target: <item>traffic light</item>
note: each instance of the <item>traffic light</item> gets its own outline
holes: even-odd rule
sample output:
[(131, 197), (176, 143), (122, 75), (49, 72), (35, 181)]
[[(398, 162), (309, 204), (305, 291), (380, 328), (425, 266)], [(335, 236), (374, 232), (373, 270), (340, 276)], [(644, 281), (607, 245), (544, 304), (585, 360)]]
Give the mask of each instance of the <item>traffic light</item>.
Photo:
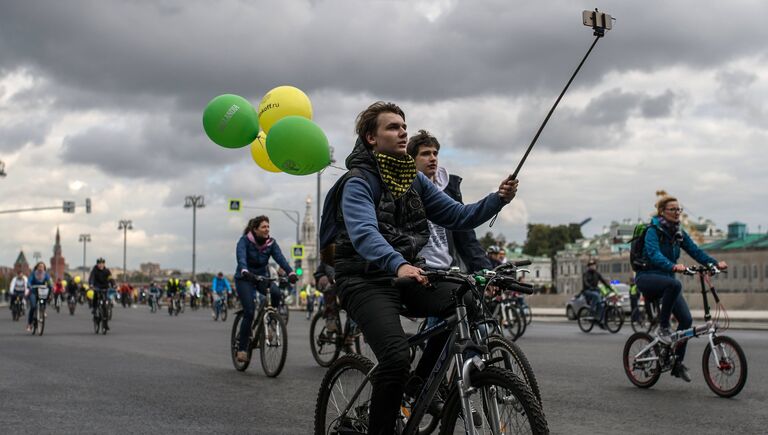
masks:
[(302, 260), (300, 259), (296, 259), (294, 263), (294, 270), (297, 276), (301, 276), (303, 273), (302, 264)]

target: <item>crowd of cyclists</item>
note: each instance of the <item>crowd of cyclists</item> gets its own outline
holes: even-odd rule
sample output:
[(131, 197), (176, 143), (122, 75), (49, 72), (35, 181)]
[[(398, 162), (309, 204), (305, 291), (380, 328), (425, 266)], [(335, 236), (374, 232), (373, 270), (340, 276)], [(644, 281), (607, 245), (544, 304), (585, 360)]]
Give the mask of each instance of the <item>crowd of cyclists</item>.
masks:
[[(504, 249), (497, 246), (482, 249), (473, 229), (493, 217), (515, 198), (519, 181), (504, 176), (496, 190), (474, 204), (462, 204), (461, 177), (449, 173), (437, 163), (441, 145), (435, 137), (423, 129), (409, 140), (403, 110), (391, 103), (376, 102), (361, 113), (356, 122), (357, 141), (345, 164), (349, 170), (332, 188), (324, 207), (333, 209), (330, 243), (320, 247), (324, 255), (314, 276), (314, 289), (304, 294), (309, 320), (316, 302), (322, 301), (323, 336), (338, 336), (342, 309), (349, 317), (354, 333), (335, 343), (347, 353), (355, 353), (354, 343), (361, 335), (377, 361), (366, 412), (365, 428), (337, 427), (339, 433), (394, 433), (404, 399), (415, 402), (434, 368), (439, 366), (441, 349), (452, 337), (450, 330), (431, 335), (423, 348), (414, 368), (413, 353), (400, 319), (404, 313), (425, 319), (425, 329), (438, 328), (461, 306), (470, 320), (481, 319), (485, 304), (511, 288), (526, 290), (520, 277), (512, 276), (506, 287), (479, 280), (481, 276), (492, 281), (508, 264)], [(190, 307), (210, 306), (216, 321), (225, 306), (238, 302), (240, 324), (233, 327), (233, 363), (247, 367), (254, 346), (275, 346), (275, 330), (255, 324), (268, 297), (272, 307), (284, 305), (284, 294), (269, 264), (275, 261), (288, 285), (296, 284), (298, 278), (270, 233), (270, 218), (262, 215), (249, 220), (235, 247), (234, 284), (219, 271), (209, 286), (173, 277), (138, 290), (126, 283), (117, 286), (103, 258), (98, 259), (85, 284), (78, 278), (53, 283), (44, 263), (37, 263), (28, 278), (18, 273), (10, 283), (12, 303), (24, 299), (33, 307), (38, 297), (33, 288), (47, 286), (49, 297), (87, 299), (95, 316), (98, 301), (120, 298), (128, 303), (146, 303), (153, 307), (163, 301), (170, 307), (179, 300), (183, 308), (188, 297)], [(691, 327), (692, 319), (676, 274), (690, 270), (678, 262), (682, 249), (701, 264), (725, 271), (728, 266), (700, 250), (681, 226), (682, 208), (676, 198), (664, 197), (656, 205), (657, 212), (643, 236), (645, 265), (637, 270), (629, 291), (634, 309), (641, 294), (646, 301), (661, 301), (657, 339), (667, 345), (676, 339), (669, 323), (673, 314), (681, 331)], [(583, 293), (598, 319), (602, 319), (604, 295), (598, 288), (613, 288), (597, 270), (596, 262), (590, 259), (583, 277)], [(427, 278), (454, 275), (459, 270), (476, 273), (476, 284), (486, 292), (481, 299), (466, 291), (459, 301), (453, 298), (457, 281), (430, 282)], [(461, 344), (472, 351), (456, 359), (465, 366), (487, 350), (482, 343), (490, 332), (486, 327), (478, 329), (478, 344)], [(684, 364), (685, 342), (675, 347), (676, 358), (670, 374), (690, 383), (690, 377)], [(428, 413), (437, 417), (447, 405), (449, 396), (431, 391)], [(471, 407), (467, 401), (461, 412), (475, 414), (487, 406)], [(535, 433), (547, 426), (532, 422)], [(32, 315), (29, 309), (27, 330), (31, 329)], [(253, 331), (263, 331), (262, 339)]]

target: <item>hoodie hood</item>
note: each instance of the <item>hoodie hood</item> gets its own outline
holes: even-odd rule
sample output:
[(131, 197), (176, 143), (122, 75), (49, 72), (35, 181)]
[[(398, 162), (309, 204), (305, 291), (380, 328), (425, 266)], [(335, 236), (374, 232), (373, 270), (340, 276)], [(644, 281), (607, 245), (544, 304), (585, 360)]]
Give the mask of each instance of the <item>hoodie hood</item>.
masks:
[(449, 175), (447, 171), (444, 167), (438, 166), (435, 176), (435, 180), (432, 180), (437, 188), (442, 191), (448, 186), (449, 182)]
[(371, 172), (378, 173), (377, 164), (372, 152), (361, 139), (358, 137), (352, 151), (345, 161), (345, 166), (349, 169), (357, 168), (367, 170)]

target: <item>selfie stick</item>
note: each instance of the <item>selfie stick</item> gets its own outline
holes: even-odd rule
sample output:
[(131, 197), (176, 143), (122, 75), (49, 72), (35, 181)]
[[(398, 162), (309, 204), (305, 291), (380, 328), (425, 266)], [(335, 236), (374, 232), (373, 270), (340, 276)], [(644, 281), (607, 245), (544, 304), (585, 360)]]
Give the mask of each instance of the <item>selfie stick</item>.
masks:
[[(595, 38), (589, 49), (575, 70), (542, 123), (527, 149), (523, 157), (510, 177), (510, 179), (516, 179), (521, 169), (532, 149), (557, 106), (595, 46), (599, 39), (603, 37), (606, 30), (612, 29), (612, 22), (613, 18), (609, 15), (599, 12), (597, 8), (593, 12), (585, 11), (583, 13), (584, 25), (591, 25)], [(489, 226), (493, 226), (498, 214), (491, 220)]]

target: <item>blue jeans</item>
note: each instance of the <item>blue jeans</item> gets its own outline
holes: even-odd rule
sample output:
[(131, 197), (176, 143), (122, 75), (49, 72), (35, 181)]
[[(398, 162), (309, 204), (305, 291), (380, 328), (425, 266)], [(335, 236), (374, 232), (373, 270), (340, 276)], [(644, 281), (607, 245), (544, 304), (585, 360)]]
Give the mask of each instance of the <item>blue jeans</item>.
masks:
[(601, 303), (602, 299), (601, 294), (598, 290), (584, 290), (583, 294), (585, 298), (590, 304), (591, 311), (595, 314), (596, 318), (603, 324), (602, 316), (604, 309), (604, 304)]
[[(238, 346), (238, 351), (247, 351), (249, 344), (251, 328), (255, 315), (257, 292), (266, 295), (267, 282), (263, 282), (257, 290), (255, 285), (249, 281), (241, 279), (236, 279), (236, 288), (243, 310), (243, 315)], [(280, 304), (281, 293), (278, 287), (273, 284), (270, 288), (271, 303), (275, 308)]]
[(36, 309), (37, 299), (36, 295), (34, 291), (30, 291), (28, 298), (29, 302), (28, 313), (28, 325), (32, 324), (33, 317), (35, 313)]
[[(653, 274), (644, 274), (636, 277), (636, 284), (644, 296), (647, 304), (651, 301), (661, 299), (661, 308), (659, 316), (659, 321), (660, 327), (666, 328), (670, 328), (670, 318), (673, 313), (678, 321), (678, 331), (690, 328), (692, 324), (692, 317), (686, 301), (682, 294), (682, 284), (673, 277)], [(679, 361), (683, 361), (687, 345), (687, 341), (678, 345), (676, 352)]]

